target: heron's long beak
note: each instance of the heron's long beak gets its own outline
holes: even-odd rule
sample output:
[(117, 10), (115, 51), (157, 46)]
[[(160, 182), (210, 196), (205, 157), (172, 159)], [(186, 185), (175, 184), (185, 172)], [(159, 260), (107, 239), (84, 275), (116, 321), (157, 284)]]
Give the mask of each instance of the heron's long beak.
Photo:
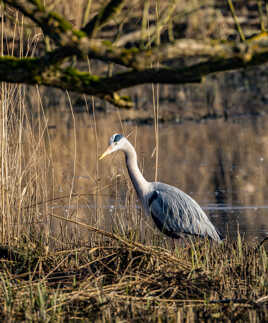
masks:
[(99, 160), (103, 159), (103, 158), (111, 153), (112, 153), (112, 146), (109, 146), (105, 151), (99, 158)]

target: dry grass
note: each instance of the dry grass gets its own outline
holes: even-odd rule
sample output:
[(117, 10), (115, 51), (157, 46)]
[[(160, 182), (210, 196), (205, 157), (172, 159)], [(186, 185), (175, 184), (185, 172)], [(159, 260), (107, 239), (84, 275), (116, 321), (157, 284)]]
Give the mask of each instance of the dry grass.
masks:
[[(20, 113), (2, 105), (3, 111), (10, 111), (2, 119), (1, 141), (2, 161), (1, 209), (2, 223), (0, 257), (0, 316), (2, 320), (62, 321), (73, 319), (83, 319), (105, 321), (128, 320), (145, 320), (157, 321), (162, 320), (181, 321), (227, 319), (252, 321), (265, 321), (268, 317), (267, 309), (268, 271), (267, 255), (264, 248), (258, 249), (244, 241), (239, 237), (235, 243), (228, 241), (221, 245), (212, 245), (208, 242), (194, 242), (188, 246), (179, 246), (177, 250), (172, 250), (164, 237), (158, 234), (150, 228), (144, 229), (140, 211), (132, 207), (136, 204), (133, 194), (127, 195), (124, 210), (115, 212), (108, 226), (109, 232), (99, 228), (106, 228), (104, 213), (97, 209), (95, 213), (86, 209), (82, 211), (88, 214), (88, 224), (82, 223), (79, 207), (72, 209), (74, 202), (68, 196), (63, 205), (66, 211), (64, 217), (58, 216), (56, 211), (46, 202), (50, 197), (57, 206), (55, 183), (58, 183), (51, 166), (53, 154), (49, 135), (43, 136), (47, 131), (46, 118), (31, 119), (23, 107)], [(100, 207), (103, 202), (103, 196), (98, 194), (93, 196)], [(113, 187), (115, 197), (121, 194), (118, 186)], [(4, 101), (16, 105), (10, 98)], [(82, 196), (78, 196), (77, 201), (81, 202)], [(139, 234), (145, 230), (143, 237)]]
[(41, 245), (29, 246), (29, 241), (21, 242), (19, 248), (10, 248), (1, 247), (1, 280), (0, 285), (2, 290), (0, 298), (1, 306), (1, 318), (6, 320), (9, 316), (22, 320), (28, 319), (46, 321), (57, 320), (84, 319), (106, 321), (127, 320), (141, 320), (145, 318), (150, 321), (166, 320), (179, 322), (189, 318), (210, 320), (219, 319), (254, 321), (254, 316), (259, 322), (268, 320), (267, 301), (267, 254), (263, 248), (250, 247), (239, 239), (236, 243), (227, 242), (221, 245), (211, 245), (207, 242), (193, 244), (192, 247), (181, 247), (173, 253), (153, 246), (149, 247), (99, 231), (99, 233), (110, 239), (98, 246), (82, 246), (76, 249), (55, 251), (48, 254)]
[[(122, 188), (125, 178), (124, 174), (118, 179), (117, 171), (97, 164), (97, 156), (104, 147), (110, 132), (102, 133), (110, 118), (102, 128), (95, 115), (91, 118), (89, 128), (94, 135), (88, 136), (89, 129), (78, 133), (75, 125), (80, 116), (60, 112), (55, 120), (59, 124), (63, 119), (68, 126), (64, 134), (49, 130), (50, 112), (44, 112), (43, 105), (49, 106), (49, 97), (41, 96), (38, 88), (30, 89), (35, 108), (29, 109), (26, 92), (28, 87), (1, 84), (0, 111), (0, 160), (1, 164), (0, 185), (0, 221), (0, 320), (21, 321), (25, 320), (36, 321), (92, 320), (107, 321), (156, 321), (233, 320), (254, 322), (268, 320), (267, 302), (268, 288), (268, 263), (265, 249), (250, 245), (239, 237), (236, 242), (227, 241), (221, 245), (195, 241), (186, 246), (181, 245), (175, 251), (170, 246), (169, 241), (155, 231), (143, 220), (140, 210), (136, 208), (135, 196), (130, 188), (125, 192), (126, 185)], [(22, 37), (23, 19), (15, 14), (13, 33), (1, 26), (2, 44), (4, 44), (4, 34), (14, 38), (8, 45), (16, 43), (18, 38), (22, 41), (16, 48), (21, 56), (26, 55), (25, 45), (33, 55), (35, 48), (35, 41), (23, 42)], [(125, 196), (123, 208), (111, 214), (108, 220), (103, 208), (110, 201), (101, 193), (108, 187), (118, 205)], [(74, 2), (80, 8), (75, 23), (80, 24), (83, 19), (81, 2)], [(80, 187), (77, 177), (84, 171), (87, 177)], [(143, 143), (153, 147), (154, 138), (144, 137)], [(62, 11), (68, 15), (74, 12), (70, 6), (63, 6)], [(171, 133), (166, 136), (176, 141), (170, 145), (176, 147), (179, 140)], [(99, 180), (114, 171), (114, 176), (105, 182)], [(97, 205), (93, 211), (88, 207), (80, 209), (81, 204)], [(67, 96), (64, 100), (72, 112), (72, 103)], [(198, 142), (200, 132), (188, 140)], [(184, 141), (191, 135), (186, 131), (180, 140)], [(13, 52), (15, 47), (7, 47), (6, 51)], [(85, 148), (92, 154), (81, 154)], [(181, 182), (186, 186), (186, 173)], [(88, 191), (94, 193), (90, 202)], [(154, 112), (157, 119), (158, 101)], [(155, 132), (157, 138), (159, 131), (156, 124)], [(176, 151), (177, 156), (183, 152)], [(210, 134), (202, 133), (209, 138)], [(152, 177), (156, 171), (152, 169)]]

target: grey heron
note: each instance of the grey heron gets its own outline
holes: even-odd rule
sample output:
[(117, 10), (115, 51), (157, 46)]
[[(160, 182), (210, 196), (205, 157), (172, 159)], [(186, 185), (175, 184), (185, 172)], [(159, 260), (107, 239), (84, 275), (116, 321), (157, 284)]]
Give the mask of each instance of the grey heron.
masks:
[(112, 153), (118, 151), (123, 151), (125, 155), (126, 164), (130, 178), (146, 213), (151, 215), (157, 227), (161, 232), (174, 239), (184, 238), (185, 234), (194, 236), (207, 237), (221, 243), (222, 238), (204, 212), (194, 199), (182, 191), (175, 187), (161, 182), (148, 182), (142, 174), (138, 166), (136, 150), (126, 137), (120, 134), (113, 134), (109, 141), (109, 146), (104, 153), (100, 156), (99, 160)]

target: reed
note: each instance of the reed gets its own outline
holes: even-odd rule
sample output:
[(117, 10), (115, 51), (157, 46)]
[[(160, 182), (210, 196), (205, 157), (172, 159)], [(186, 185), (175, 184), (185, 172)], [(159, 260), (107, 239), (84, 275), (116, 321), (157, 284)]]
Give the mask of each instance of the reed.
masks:
[(181, 321), (190, 317), (211, 320), (217, 319), (244, 320), (249, 322), (264, 321), (268, 319), (267, 302), (267, 254), (263, 247), (250, 246), (242, 240), (244, 253), (240, 254), (238, 243), (227, 241), (220, 245), (212, 245), (207, 242), (195, 244), (191, 247), (182, 247), (175, 253), (156, 246), (145, 246), (138, 243), (95, 228), (96, 233), (109, 239), (109, 243), (103, 239), (101, 244), (48, 252), (42, 245), (32, 250), (21, 242), (17, 248), (1, 247), (1, 274), (0, 287), (1, 319), (12, 317), (22, 320), (34, 320), (48, 321), (55, 320), (86, 319), (99, 321), (108, 320), (137, 320), (149, 317), (150, 321), (162, 320)]
[[(67, 106), (69, 110), (61, 110), (56, 114), (48, 110), (48, 98), (46, 90), (14, 85), (1, 84), (0, 111), (0, 160), (1, 164), (0, 187), (0, 221), (0, 320), (19, 321), (62, 321), (75, 320), (104, 321), (166, 321), (223, 320), (256, 322), (268, 320), (268, 259), (265, 247), (247, 243), (239, 234), (234, 242), (228, 239), (221, 245), (212, 244), (208, 241), (192, 241), (187, 245), (178, 245), (174, 251), (169, 240), (154, 230), (149, 220), (145, 219), (136, 202), (136, 198), (120, 158), (112, 166), (98, 164), (98, 154), (106, 144), (111, 128), (128, 134), (130, 127), (119, 122), (111, 127), (111, 120), (100, 120), (95, 111), (87, 118), (74, 114), (73, 97), (67, 93), (59, 98), (59, 106)], [(25, 22), (16, 14), (13, 27), (14, 35), (12, 41), (4, 45), (4, 35), (13, 35), (1, 21), (2, 48), (11, 52), (17, 50), (22, 55), (34, 53), (38, 30), (26, 44), (29, 51), (25, 53), (25, 41), (22, 31)], [(156, 86), (154, 93), (155, 138), (144, 137), (144, 145), (149, 146), (156, 141), (156, 160), (161, 159), (158, 143), (160, 139), (158, 124), (159, 90)], [(169, 139), (174, 149), (191, 136), (186, 128), (181, 139)], [(200, 128), (200, 132), (188, 140), (199, 142), (197, 137), (212, 137)], [(80, 9), (76, 19), (77, 24), (86, 19)], [(68, 15), (73, 14), (70, 6), (62, 5), (62, 10)], [(157, 163), (150, 175), (159, 177)], [(62, 123), (67, 124), (62, 132), (58, 132), (57, 126)], [(118, 113), (112, 119), (120, 122), (123, 116)], [(175, 138), (172, 134), (164, 131), (164, 137)], [(190, 156), (194, 156), (195, 146), (190, 151)], [(206, 185), (212, 179), (207, 179), (202, 185)], [(181, 181), (186, 186), (186, 176)], [(19, 47), (14, 46), (19, 38)], [(88, 5), (86, 15), (90, 14)], [(96, 103), (93, 99), (93, 111)], [(178, 149), (176, 155), (182, 154)], [(220, 137), (223, 143), (226, 138)], [(264, 180), (262, 186), (267, 186)]]

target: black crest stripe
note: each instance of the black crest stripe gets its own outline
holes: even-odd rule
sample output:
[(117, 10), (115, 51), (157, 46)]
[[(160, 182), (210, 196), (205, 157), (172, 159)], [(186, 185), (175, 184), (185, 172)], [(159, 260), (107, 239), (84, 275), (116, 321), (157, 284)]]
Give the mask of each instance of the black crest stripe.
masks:
[(117, 134), (116, 136), (115, 134), (114, 141), (114, 142), (118, 142), (123, 136), (121, 134)]

